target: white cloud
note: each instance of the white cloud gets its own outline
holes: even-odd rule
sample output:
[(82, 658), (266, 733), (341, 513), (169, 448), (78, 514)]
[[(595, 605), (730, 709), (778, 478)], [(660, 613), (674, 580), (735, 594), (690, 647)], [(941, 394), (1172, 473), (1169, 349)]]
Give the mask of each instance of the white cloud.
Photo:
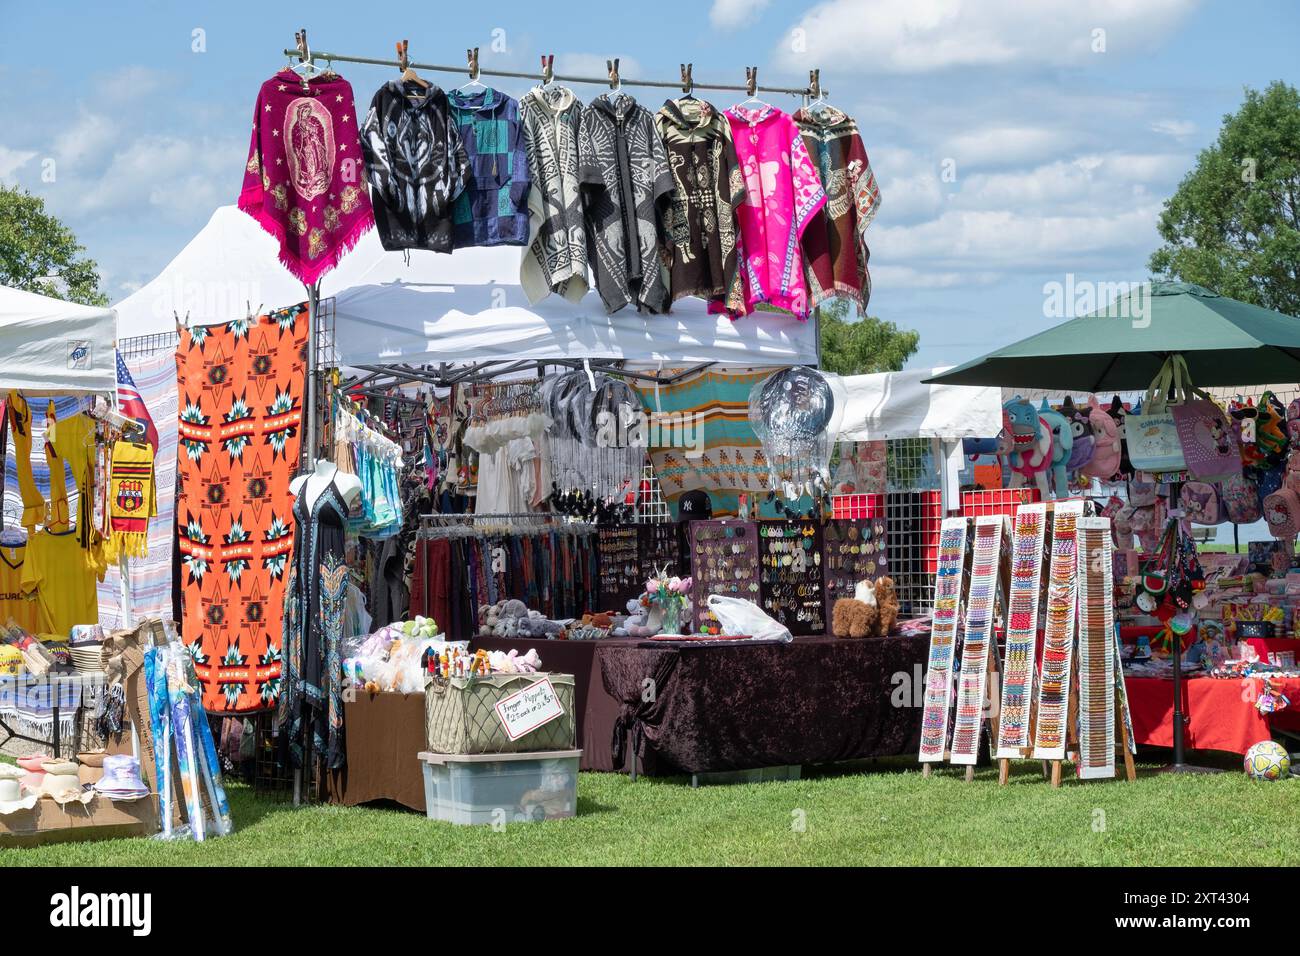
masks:
[(770, 0), (714, 0), (709, 15), (711, 24), (718, 29), (732, 29), (744, 26), (749, 18), (755, 18), (770, 5)]
[[(1197, 0), (1034, 0), (908, 0), (826, 0), (812, 8), (794, 27), (795, 33), (778, 47), (777, 57), (786, 68), (821, 64), (858, 72), (919, 73), (958, 67), (986, 67), (1017, 64), (1056, 66), (1085, 62), (1090, 58), (1150, 49), (1195, 6)], [(1106, 54), (1093, 53), (1095, 30), (1104, 30)]]
[(1049, 128), (1022, 126), (1005, 126), (1003, 127), (979, 128), (954, 136), (946, 146), (947, 153), (957, 164), (959, 171), (963, 165), (1009, 165), (1038, 160), (1059, 153), (1068, 144), (1061, 132)]
[(904, 266), (872, 264), (871, 271), (874, 288), (905, 289), (944, 289), (957, 288), (973, 285), (988, 285), (998, 280), (999, 272), (930, 271)]
[(13, 174), (23, 167), (38, 154), (34, 151), (28, 150), (18, 150), (0, 145), (0, 184), (10, 185), (14, 184)]
[(1151, 124), (1151, 131), (1181, 139), (1191, 136), (1197, 129), (1196, 123), (1186, 120), (1162, 119)]

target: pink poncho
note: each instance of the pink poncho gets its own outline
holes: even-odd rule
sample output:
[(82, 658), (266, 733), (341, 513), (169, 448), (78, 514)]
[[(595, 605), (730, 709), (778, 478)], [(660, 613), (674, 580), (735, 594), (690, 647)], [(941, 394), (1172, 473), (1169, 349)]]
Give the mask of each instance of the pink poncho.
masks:
[(364, 187), (365, 174), (352, 88), (345, 80), (334, 74), (312, 78), (305, 94), (301, 77), (286, 68), (264, 83), (257, 97), (250, 150), (238, 206), (280, 241), (280, 262), (305, 284), (311, 284), (337, 264), (374, 222), (368, 195)]
[(752, 313), (756, 305), (765, 302), (806, 319), (811, 310), (803, 270), (800, 240), (807, 226), (826, 204), (827, 198), (816, 169), (791, 116), (766, 104), (754, 110), (739, 105), (726, 111), (746, 189), (745, 202), (737, 210), (742, 304), (734, 298), (710, 304), (710, 312), (728, 311), (735, 317)]

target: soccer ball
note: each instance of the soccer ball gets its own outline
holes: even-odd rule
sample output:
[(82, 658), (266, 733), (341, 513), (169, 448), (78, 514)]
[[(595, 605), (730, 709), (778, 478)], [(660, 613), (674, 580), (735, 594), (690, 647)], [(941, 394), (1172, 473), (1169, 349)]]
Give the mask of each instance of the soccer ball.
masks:
[(1274, 781), (1288, 775), (1290, 771), (1290, 758), (1284, 747), (1272, 740), (1264, 740), (1252, 746), (1245, 755), (1244, 766), (1246, 774), (1252, 779)]

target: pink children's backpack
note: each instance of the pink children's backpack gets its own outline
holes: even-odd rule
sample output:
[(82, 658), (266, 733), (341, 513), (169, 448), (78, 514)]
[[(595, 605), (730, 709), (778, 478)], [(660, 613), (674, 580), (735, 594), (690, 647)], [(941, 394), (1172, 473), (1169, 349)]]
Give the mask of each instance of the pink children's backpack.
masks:
[(1220, 482), (1220, 497), (1227, 520), (1235, 524), (1251, 524), (1261, 519), (1261, 500), (1258, 488), (1254, 481), (1242, 475), (1233, 475)]
[(1089, 402), (1089, 420), (1092, 426), (1094, 439), (1093, 457), (1080, 469), (1082, 474), (1108, 482), (1120, 471), (1122, 456), (1122, 444), (1117, 420), (1093, 396)]

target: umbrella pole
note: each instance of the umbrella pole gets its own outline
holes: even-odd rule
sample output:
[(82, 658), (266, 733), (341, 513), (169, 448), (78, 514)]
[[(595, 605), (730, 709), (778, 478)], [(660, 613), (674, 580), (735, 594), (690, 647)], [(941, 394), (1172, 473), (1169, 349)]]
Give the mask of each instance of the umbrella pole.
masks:
[[(1173, 750), (1173, 764), (1162, 768), (1162, 772), (1177, 773), (1218, 773), (1216, 769), (1190, 765), (1185, 762), (1185, 730), (1186, 718), (1183, 712), (1183, 703), (1181, 662), (1182, 636), (1170, 632), (1173, 657), (1173, 683), (1174, 705), (1172, 718)], [(1182, 481), (1170, 482), (1170, 520), (1174, 523), (1175, 561), (1181, 552), (1182, 542), (1182, 511), (1179, 505)]]

